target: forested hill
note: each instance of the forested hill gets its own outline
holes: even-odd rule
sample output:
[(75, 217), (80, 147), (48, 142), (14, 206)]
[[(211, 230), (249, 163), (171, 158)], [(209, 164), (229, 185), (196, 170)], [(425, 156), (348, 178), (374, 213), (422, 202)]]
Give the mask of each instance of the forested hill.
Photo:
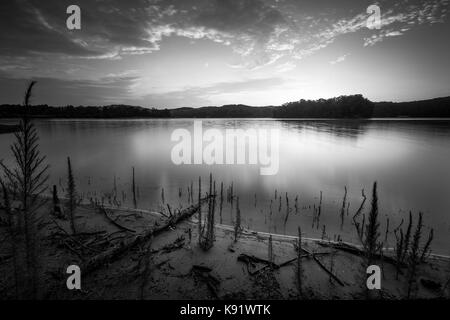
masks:
[(450, 97), (442, 97), (433, 99), (408, 102), (400, 102), (396, 103), (390, 102), (381, 102), (375, 103), (373, 117), (450, 117)]
[[(37, 105), (31, 107), (27, 110), (28, 114), (34, 117), (45, 118), (157, 118), (170, 117), (170, 111), (166, 109), (162, 110), (145, 108), (138, 106), (118, 105), (100, 106), (80, 106), (76, 107), (72, 106), (56, 107), (45, 105)], [(13, 118), (20, 117), (24, 111), (24, 107), (20, 105), (0, 105), (0, 117), (9, 118), (9, 117)]]
[[(280, 106), (274, 106), (254, 107), (246, 105), (226, 105), (219, 107), (212, 106), (195, 108), (160, 109), (123, 105), (113, 105), (100, 107), (92, 106), (77, 106), (55, 107), (44, 105), (31, 106), (28, 111), (31, 116), (46, 118), (356, 118), (387, 117), (450, 117), (450, 97), (438, 98), (427, 100), (408, 102), (372, 102), (361, 95), (349, 95), (329, 99), (303, 100), (287, 103)], [(25, 111), (21, 105), (0, 105), (0, 118), (17, 118)]]

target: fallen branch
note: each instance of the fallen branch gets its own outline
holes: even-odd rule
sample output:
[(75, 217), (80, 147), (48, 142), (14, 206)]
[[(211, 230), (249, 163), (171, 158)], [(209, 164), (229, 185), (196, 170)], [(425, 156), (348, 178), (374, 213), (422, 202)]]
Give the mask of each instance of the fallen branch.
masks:
[(104, 234), (107, 232), (105, 231), (97, 231), (93, 232), (77, 232), (77, 234), (71, 236), (75, 237), (90, 236), (94, 236), (102, 234)]
[(84, 260), (84, 258), (82, 254), (80, 253), (70, 245), (67, 241), (68, 240), (63, 240), (63, 242), (62, 242), (66, 247), (67, 248), (76, 255), (81, 259), (79, 260)]
[[(321, 246), (329, 247), (333, 248), (347, 252), (360, 256), (365, 256), (365, 252), (363, 250), (351, 245), (342, 243), (322, 242), (317, 243)], [(397, 260), (391, 257), (387, 256), (381, 256), (381, 254), (374, 254), (374, 259), (379, 259), (395, 265), (399, 264)], [(406, 266), (406, 264), (402, 263), (401, 266)]]
[(255, 256), (243, 253), (238, 256), (237, 260), (248, 264), (249, 262), (252, 263), (262, 263), (266, 264), (275, 268), (279, 268), (279, 266), (275, 263), (265, 259), (260, 258)]
[[(268, 260), (257, 257), (252, 255), (244, 254), (240, 254), (237, 259), (237, 260), (245, 263), (247, 267), (247, 271), (248, 271), (250, 275), (254, 275), (269, 267), (271, 267), (274, 269), (278, 269), (287, 265), (297, 260), (297, 257), (288, 260), (280, 264), (277, 264)], [(311, 252), (303, 255), (299, 256), (302, 258), (308, 257), (312, 257), (312, 256)], [(266, 265), (258, 269), (256, 269), (256, 263), (261, 263)], [(328, 252), (325, 252), (321, 253), (317, 253), (314, 255), (325, 255), (330, 253)], [(255, 268), (255, 270), (250, 270), (250, 267)]]
[[(278, 265), (279, 268), (283, 267), (290, 264), (291, 263), (297, 261), (298, 258), (296, 257), (291, 259), (290, 259)], [(327, 255), (331, 253), (329, 252), (322, 252), (318, 253), (314, 253), (314, 255)], [(308, 258), (313, 256), (310, 254), (303, 254), (305, 255), (300, 255), (300, 258)]]
[(119, 234), (125, 232), (125, 230), (118, 230), (120, 231), (116, 231), (111, 233), (105, 236), (108, 238), (112, 237), (114, 235)]
[(342, 286), (345, 286), (345, 284), (332, 272), (317, 258), (315, 253), (312, 253), (306, 249), (302, 248), (302, 250), (312, 256), (312, 257), (321, 268), (327, 273), (337, 282)]
[(140, 218), (138, 219), (142, 218), (142, 216), (137, 214), (138, 213), (129, 213), (131, 214), (122, 215), (119, 217), (126, 218), (132, 216), (136, 218)]
[[(164, 224), (155, 226), (146, 232), (130, 238), (126, 239), (122, 242), (108, 250), (92, 258), (82, 266), (81, 271), (82, 269), (85, 275), (115, 260), (133, 248), (149, 240), (154, 236), (155, 236), (181, 221), (188, 218), (198, 211), (199, 205), (197, 204), (183, 210), (182, 211), (166, 220)], [(202, 202), (208, 200), (205, 197)]]
[(91, 251), (98, 252), (96, 253), (100, 252), (99, 250), (92, 248), (82, 243), (76, 239), (63, 228), (53, 219), (51, 221), (55, 224), (58, 229), (62, 231), (65, 235), (75, 243), (81, 247)]
[(114, 220), (109, 217), (107, 213), (107, 209), (101, 206), (98, 206), (98, 208), (104, 215), (108, 221), (118, 228), (122, 230), (134, 233), (136, 233), (136, 231), (132, 229), (130, 229), (126, 227), (121, 225)]
[(203, 272), (211, 272), (212, 270), (213, 269), (207, 266), (201, 265), (193, 265), (192, 268), (193, 270), (197, 270)]
[(162, 247), (162, 248), (154, 250), (151, 251), (152, 254), (160, 252), (167, 253), (183, 248), (185, 243), (185, 239), (184, 236), (182, 236), (178, 238), (172, 243), (167, 244)]

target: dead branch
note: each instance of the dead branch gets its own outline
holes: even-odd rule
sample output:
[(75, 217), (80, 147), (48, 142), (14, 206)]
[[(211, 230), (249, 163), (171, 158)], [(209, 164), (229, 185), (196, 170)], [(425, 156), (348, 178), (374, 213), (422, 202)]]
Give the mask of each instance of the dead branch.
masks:
[(104, 215), (108, 221), (118, 228), (122, 230), (134, 233), (136, 233), (136, 231), (132, 229), (130, 229), (126, 227), (121, 225), (114, 220), (109, 217), (107, 211), (108, 210), (101, 206), (98, 206), (98, 208)]
[[(354, 246), (344, 243), (321, 242), (320, 242), (318, 244), (321, 246), (329, 247), (344, 251), (350, 253), (360, 256), (365, 256), (365, 252), (362, 250)], [(385, 261), (394, 265), (397, 265), (397, 260), (393, 258), (388, 256), (384, 256), (384, 254), (382, 258), (381, 254), (375, 254), (374, 257), (376, 259), (383, 259), (383, 261)]]
[(345, 284), (333, 273), (324, 265), (323, 264), (316, 256), (316, 254), (309, 251), (309, 250), (302, 248), (302, 250), (312, 256), (312, 257), (321, 268), (327, 273), (337, 282), (342, 286), (345, 286)]
[(55, 224), (58, 229), (62, 231), (65, 235), (75, 243), (81, 247), (86, 249), (92, 251), (99, 253), (100, 251), (96, 249), (90, 247), (84, 244), (76, 239), (63, 228), (53, 219), (50, 220)]
[[(127, 252), (128, 252), (133, 248), (149, 240), (154, 236), (155, 236), (181, 221), (188, 218), (198, 211), (200, 206), (197, 204), (189, 207), (174, 215), (165, 221), (162, 225), (154, 226), (148, 231), (130, 238), (126, 239), (122, 242), (108, 250), (95, 256), (85, 263), (81, 268), (85, 275), (117, 259)], [(207, 198), (203, 198), (201, 202), (207, 201)]]

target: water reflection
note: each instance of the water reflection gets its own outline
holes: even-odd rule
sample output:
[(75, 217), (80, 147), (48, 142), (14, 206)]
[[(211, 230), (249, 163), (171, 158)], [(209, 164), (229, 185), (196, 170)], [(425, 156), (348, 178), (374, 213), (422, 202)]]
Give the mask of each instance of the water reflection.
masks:
[[(202, 124), (205, 129), (214, 128), (223, 131), (230, 128), (280, 129), (280, 170), (275, 176), (260, 176), (258, 165), (174, 165), (169, 157), (174, 144), (170, 138), (172, 131), (179, 128), (193, 129), (193, 119), (159, 120), (41, 120), (37, 122), (42, 152), (47, 155), (51, 168), (52, 184), (64, 186), (66, 157), (71, 156), (78, 187), (85, 197), (96, 197), (108, 201), (104, 194), (112, 190), (115, 175), (122, 204), (131, 207), (131, 168), (135, 166), (138, 189), (138, 207), (159, 210), (162, 204), (161, 189), (165, 191), (165, 201), (178, 208), (187, 205), (187, 189), (192, 182), (197, 191), (198, 177), (202, 176), (204, 184), (211, 171), (219, 184), (223, 181), (225, 190), (233, 183), (235, 192), (240, 196), (244, 225), (257, 230), (295, 234), (297, 226), (301, 224), (306, 236), (320, 237), (323, 224), (329, 237), (341, 235), (343, 239), (356, 240), (350, 217), (359, 208), (362, 188), (369, 195), (373, 181), (378, 181), (382, 232), (389, 216), (391, 227), (407, 216), (408, 210), (424, 212), (425, 223), (435, 228), (435, 250), (445, 254), (449, 253), (450, 224), (448, 191), (450, 187), (450, 120), (432, 121), (378, 120), (374, 121), (296, 120), (205, 119)], [(13, 135), (0, 135), (0, 157), (11, 163), (9, 148)], [(345, 185), (348, 189), (349, 217), (345, 216), (344, 227), (340, 228), (340, 211)], [(318, 205), (321, 190), (323, 194), (323, 206), (319, 227), (311, 228), (314, 206)], [(233, 211), (229, 203), (223, 209), (222, 223), (233, 223)], [(286, 192), (289, 199), (290, 211), (288, 223), (284, 224), (286, 213)], [(298, 211), (295, 215), (294, 202), (298, 196)], [(279, 209), (280, 195), (282, 204)]]

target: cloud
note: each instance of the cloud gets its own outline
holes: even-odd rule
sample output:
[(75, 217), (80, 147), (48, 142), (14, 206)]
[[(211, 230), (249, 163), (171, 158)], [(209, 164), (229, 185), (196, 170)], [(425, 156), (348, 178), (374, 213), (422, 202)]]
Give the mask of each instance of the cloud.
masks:
[(292, 62), (289, 61), (282, 64), (279, 64), (276, 68), (276, 72), (281, 73), (288, 72), (295, 69), (296, 68), (296, 64)]
[[(65, 105), (103, 105), (129, 102), (135, 98), (132, 94), (131, 87), (139, 78), (136, 76), (120, 75), (110, 75), (94, 80), (88, 80), (84, 79), (76, 80), (64, 80), (55, 78), (43, 77), (38, 77), (34, 78), (37, 82), (32, 104)], [(6, 74), (0, 72), (0, 82), (1, 94), (4, 98), (1, 103), (20, 104), (22, 96), (29, 79), (19, 78), (11, 78)], [(8, 95), (4, 94), (8, 91)]]
[[(403, 31), (394, 31), (391, 29), (385, 29), (387, 30), (383, 30), (378, 33), (364, 39), (364, 46), (372, 46), (379, 42), (383, 41), (385, 38), (398, 36), (403, 35)], [(402, 29), (406, 31), (408, 29)]]
[[(302, 59), (328, 46), (342, 35), (366, 31), (367, 14), (361, 2), (352, 0), (344, 10), (331, 3), (323, 7), (312, 1), (305, 3), (294, 0), (157, 0), (103, 1), (81, 0), (77, 1), (82, 13), (82, 30), (69, 32), (64, 24), (67, 17), (65, 10), (71, 1), (14, 0), (1, 3), (2, 18), (0, 22), (0, 56), (26, 56), (38, 53), (62, 54), (68, 57), (81, 57), (89, 59), (119, 59), (125, 55), (148, 54), (161, 49), (161, 43), (165, 37), (178, 36), (195, 40), (206, 39), (229, 46), (241, 58), (240, 65), (250, 69), (272, 64), (284, 56)], [(389, 1), (379, 1), (382, 14), (382, 29), (363, 38), (363, 44), (367, 46), (373, 45), (388, 37), (398, 36), (418, 25), (443, 22), (447, 14), (448, 0), (404, 1), (396, 5)]]
[(336, 59), (332, 61), (330, 61), (330, 64), (334, 65), (335, 64), (345, 61), (346, 57), (350, 54), (345, 54), (341, 56), (340, 56)]
[(430, 25), (438, 23), (443, 23), (447, 14), (447, 8), (449, 4), (449, 0), (431, 0), (416, 4), (409, 4), (409, 0), (404, 3), (408, 4), (403, 12), (398, 12), (394, 9), (390, 9), (382, 16), (381, 23), (381, 28), (379, 32), (374, 34), (369, 37), (364, 38), (364, 46), (371, 46), (382, 41), (386, 38), (400, 36), (411, 30), (416, 26), (425, 25), (423, 24)]
[(34, 52), (50, 52), (64, 54), (70, 54), (82, 56), (95, 54), (95, 52), (76, 43), (52, 27), (48, 20), (42, 12), (28, 2), (24, 1), (2, 1), (0, 4), (0, 56), (24, 56)]
[[(210, 86), (183, 88), (181, 78), (177, 85), (180, 90), (163, 93), (155, 93), (144, 96), (140, 102), (164, 106), (184, 105), (189, 99), (191, 106), (208, 104), (220, 94), (255, 92), (263, 88), (273, 88), (281, 84), (269, 75), (281, 76), (295, 69), (300, 60), (314, 55), (342, 39), (351, 37), (354, 43), (367, 49), (384, 41), (412, 33), (419, 28), (447, 22), (447, 8), (450, 0), (404, 0), (394, 3), (390, 0), (380, 0), (376, 2), (381, 8), (381, 30), (369, 30), (366, 26), (368, 15), (365, 8), (374, 1), (348, 0), (338, 2), (331, 0), (157, 0), (76, 0), (81, 9), (81, 30), (69, 31), (66, 27), (66, 7), (74, 3), (70, 0), (10, 0), (0, 2), (0, 66), (2, 89), (7, 93), (14, 88), (6, 84), (6, 79), (22, 88), (26, 78), (38, 77), (44, 94), (42, 100), (51, 104), (82, 103), (100, 103), (138, 99), (132, 89), (150, 87), (140, 83), (139, 73), (121, 74), (121, 69), (139, 69), (143, 64), (144, 59), (161, 59), (165, 45), (176, 51), (181, 41), (167, 41), (168, 38), (187, 38), (193, 43), (210, 41), (215, 43), (214, 48), (222, 46), (226, 49), (219, 53), (218, 64), (212, 56), (202, 55), (211, 65), (211, 71), (218, 71), (217, 77), (210, 81), (218, 81), (219, 73), (236, 75), (255, 70), (251, 75), (266, 78), (232, 83), (217, 83)], [(329, 63), (334, 64), (344, 61), (348, 55), (344, 55)], [(222, 63), (237, 70), (220, 70)], [(67, 97), (61, 97), (64, 90), (71, 92)], [(176, 56), (169, 52), (170, 59)], [(111, 77), (104, 76), (113, 71)]]

